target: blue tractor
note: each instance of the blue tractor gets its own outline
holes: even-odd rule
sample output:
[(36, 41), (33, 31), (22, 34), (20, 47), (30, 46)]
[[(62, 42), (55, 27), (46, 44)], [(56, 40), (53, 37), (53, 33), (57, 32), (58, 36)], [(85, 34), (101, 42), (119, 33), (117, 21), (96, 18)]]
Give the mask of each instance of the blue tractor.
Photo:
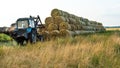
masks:
[(35, 17), (30, 16), (30, 18), (21, 18), (17, 19), (16, 24), (16, 28), (12, 36), (17, 42), (18, 44), (23, 45), (26, 40), (26, 43), (30, 42), (31, 43), (36, 43), (37, 40), (42, 40), (43, 39), (42, 35), (39, 35), (37, 31), (38, 28), (45, 28), (41, 21), (40, 17), (39, 16)]

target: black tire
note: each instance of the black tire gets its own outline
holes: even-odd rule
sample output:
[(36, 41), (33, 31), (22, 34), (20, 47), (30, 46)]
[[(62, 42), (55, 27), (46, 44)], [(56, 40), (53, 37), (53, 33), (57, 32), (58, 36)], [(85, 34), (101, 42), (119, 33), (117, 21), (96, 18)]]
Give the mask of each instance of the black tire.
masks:
[(37, 36), (36, 31), (32, 30), (32, 32), (30, 34), (30, 43), (36, 43), (37, 39)]
[(24, 46), (23, 45), (24, 41), (20, 41), (20, 45)]
[(18, 45), (23, 45), (24, 43), (24, 38), (22, 37), (20, 37), (16, 39)]

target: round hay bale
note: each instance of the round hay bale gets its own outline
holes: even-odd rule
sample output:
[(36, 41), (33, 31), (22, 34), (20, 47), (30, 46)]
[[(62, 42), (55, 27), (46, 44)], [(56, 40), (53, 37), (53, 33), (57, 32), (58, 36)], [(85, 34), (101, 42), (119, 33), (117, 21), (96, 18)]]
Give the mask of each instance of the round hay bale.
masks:
[(94, 30), (94, 27), (92, 26), (82, 26), (82, 29), (85, 30), (89, 31), (90, 30)]
[(96, 31), (96, 27), (94, 26), (93, 25), (93, 30)]
[(77, 16), (75, 16), (75, 19), (78, 20), (80, 18)]
[(82, 26), (82, 30), (89, 30), (89, 27), (87, 26)]
[(97, 25), (97, 22), (95, 21), (89, 21), (89, 24), (87, 25), (93, 26)]
[(45, 28), (37, 28), (37, 31), (40, 35), (42, 31), (47, 31), (46, 25)]
[(59, 28), (60, 30), (63, 29), (71, 30), (71, 28), (70, 24), (69, 24), (66, 22), (62, 22), (59, 24)]
[(83, 21), (81, 21), (81, 25), (86, 26), (86, 23)]
[(51, 16), (53, 17), (60, 16), (69, 17), (69, 13), (58, 9), (53, 9), (51, 12)]
[(74, 28), (74, 30), (79, 30), (77, 28), (77, 24), (73, 24)]
[(49, 40), (50, 39), (49, 35), (50, 35), (49, 31), (43, 30), (41, 30), (43, 31), (39, 34), (42, 35), (44, 40)]
[(54, 36), (55, 34), (55, 36), (59, 36), (59, 32), (60, 33), (58, 30), (54, 30), (49, 33)]
[(76, 20), (73, 18), (69, 18), (69, 24), (76, 24)]
[(89, 20), (85, 18), (83, 18), (84, 23), (85, 22), (88, 22)]
[(54, 23), (54, 21), (52, 17), (47, 17), (45, 20), (45, 24), (48, 25), (51, 23)]
[(60, 36), (60, 32), (58, 30), (54, 30), (50, 32), (50, 37), (54, 39)]
[(67, 23), (68, 22), (69, 24), (69, 17), (65, 17)]
[(79, 25), (84, 25), (84, 24), (80, 19), (77, 21)]
[(97, 22), (94, 22), (95, 25), (97, 25)]
[(102, 23), (97, 23), (97, 24), (102, 26)]
[(53, 23), (50, 23), (47, 28), (48, 31), (57, 30), (58, 30), (58, 25)]
[(72, 13), (72, 18), (76, 19), (74, 18), (77, 17), (73, 14)]
[(81, 17), (78, 18), (82, 21), (83, 21), (83, 18)]
[(75, 32), (69, 30), (63, 29), (61, 29), (60, 32), (60, 36), (63, 37), (71, 37), (75, 35)]
[(88, 32), (83, 30), (79, 31), (81, 30), (77, 30), (75, 31), (76, 35), (78, 35), (88, 33)]
[(81, 30), (77, 30), (75, 31), (76, 35), (85, 34), (87, 32), (83, 30), (79, 31)]
[(88, 25), (89, 27), (89, 22), (85, 22), (87, 27)]
[(90, 31), (83, 30), (79, 31), (75, 31), (76, 35), (84, 34), (91, 33), (95, 33), (95, 31)]
[(61, 10), (57, 9), (53, 9), (51, 12), (51, 15), (52, 17), (61, 16), (63, 15), (63, 12)]
[(97, 31), (104, 31), (105, 29), (103, 26), (99, 25), (97, 25)]
[(74, 18), (76, 19), (76, 23), (79, 24), (81, 24), (81, 21), (79, 17)]
[(77, 30), (81, 30), (82, 28), (82, 26), (80, 25), (76, 25)]
[(63, 13), (64, 18), (65, 17), (69, 17), (69, 13), (64, 11), (62, 11)]
[(54, 22), (58, 25), (62, 22), (66, 22), (67, 21), (65, 17), (61, 16), (56, 16), (54, 20)]
[(49, 31), (43, 30), (42, 29), (41, 35), (49, 35)]
[(70, 24), (72, 32), (73, 31), (77, 29), (77, 28), (74, 24)]
[(87, 24), (88, 26), (92, 26), (93, 25), (92, 22), (89, 21)]
[(72, 14), (69, 14), (69, 18), (72, 18)]

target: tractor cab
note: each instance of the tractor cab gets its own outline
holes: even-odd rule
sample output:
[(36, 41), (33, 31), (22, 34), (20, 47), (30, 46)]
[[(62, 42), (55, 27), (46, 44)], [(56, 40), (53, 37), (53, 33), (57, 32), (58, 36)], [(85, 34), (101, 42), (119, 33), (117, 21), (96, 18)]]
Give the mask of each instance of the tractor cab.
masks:
[(17, 31), (20, 31), (20, 33), (30, 33), (33, 28), (35, 31), (36, 28), (34, 20), (29, 18), (19, 18), (16, 23), (17, 23)]
[(21, 44), (23, 44), (25, 40), (26, 41), (28, 42), (29, 40), (31, 43), (35, 43), (37, 39), (37, 35), (38, 37), (37, 32), (37, 28), (39, 21), (42, 26), (42, 24), (39, 16), (37, 17), (31, 17), (30, 15), (30, 18), (20, 18), (16, 21), (16, 25), (15, 36), (17, 42)]

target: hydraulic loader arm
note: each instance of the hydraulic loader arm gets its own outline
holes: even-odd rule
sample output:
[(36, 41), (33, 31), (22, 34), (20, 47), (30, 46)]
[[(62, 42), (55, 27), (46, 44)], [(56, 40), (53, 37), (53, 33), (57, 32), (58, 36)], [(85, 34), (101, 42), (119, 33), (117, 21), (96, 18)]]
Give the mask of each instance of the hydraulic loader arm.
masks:
[(36, 16), (38, 17), (34, 17), (30, 16), (30, 18), (34, 19), (34, 20), (36, 27), (45, 28), (45, 26), (43, 25), (39, 15)]

